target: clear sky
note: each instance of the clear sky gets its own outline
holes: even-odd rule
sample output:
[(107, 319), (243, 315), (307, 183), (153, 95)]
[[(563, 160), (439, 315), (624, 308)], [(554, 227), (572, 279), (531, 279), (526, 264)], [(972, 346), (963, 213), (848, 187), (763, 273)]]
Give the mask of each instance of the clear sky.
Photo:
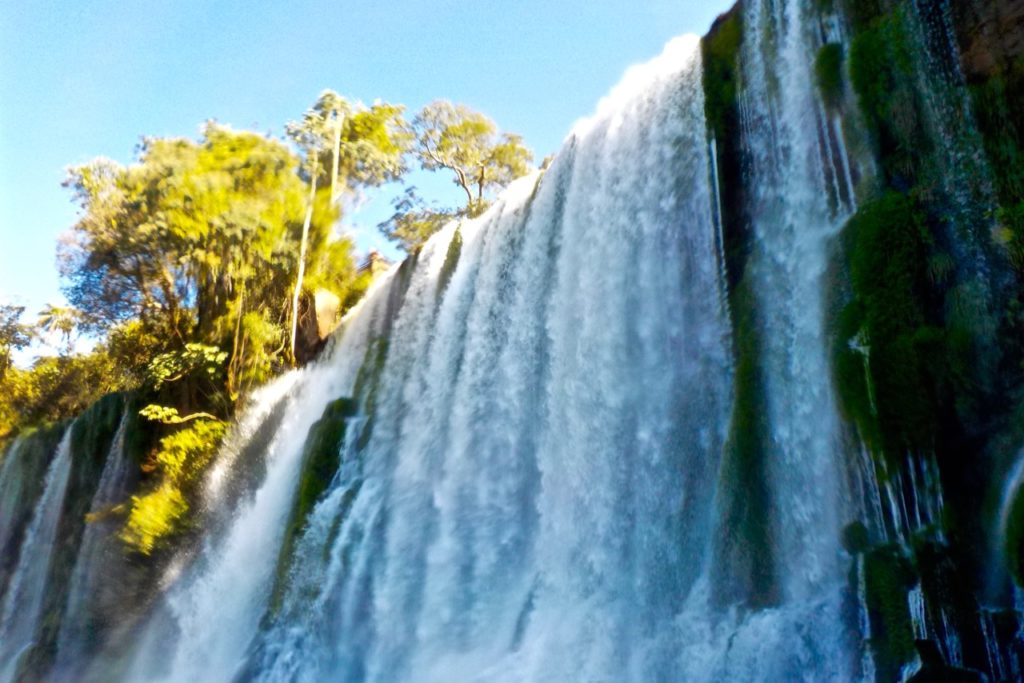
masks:
[[(464, 103), (493, 117), (502, 129), (522, 134), (538, 160), (556, 150), (576, 119), (589, 114), (630, 64), (654, 58), (670, 38), (685, 33), (703, 34), (730, 0), (176, 0), (0, 0), (0, 301), (19, 302), (35, 314), (45, 303), (62, 301), (54, 261), (56, 238), (75, 221), (75, 209), (61, 183), (65, 167), (103, 155), (128, 164), (140, 136), (195, 136), (206, 119), (281, 135), (285, 121), (298, 118), (325, 87), (368, 103), (378, 98), (407, 105), (411, 112), (437, 97)], [(378, 197), (346, 220), (362, 248), (380, 247), (375, 223), (390, 213), (386, 197)], [(457, 200), (445, 177), (415, 181), (428, 196), (440, 193)]]

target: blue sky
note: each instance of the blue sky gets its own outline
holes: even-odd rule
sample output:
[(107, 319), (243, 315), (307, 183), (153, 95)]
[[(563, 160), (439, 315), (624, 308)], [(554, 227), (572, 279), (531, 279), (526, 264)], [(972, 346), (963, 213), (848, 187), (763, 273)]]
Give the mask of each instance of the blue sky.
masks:
[[(32, 314), (46, 303), (61, 301), (54, 257), (57, 237), (75, 221), (75, 208), (61, 182), (65, 167), (103, 155), (128, 164), (141, 135), (195, 137), (206, 119), (280, 135), (286, 121), (298, 118), (325, 87), (367, 102), (380, 99), (407, 105), (411, 112), (437, 97), (464, 103), (493, 117), (503, 129), (522, 134), (538, 160), (556, 150), (576, 119), (589, 114), (629, 65), (655, 57), (670, 38), (685, 33), (703, 34), (717, 14), (727, 9), (732, 0), (375, 0), (301, 0), (283, 1), (193, 0), (140, 2), (133, 0), (0, 0), (0, 289), (0, 300), (24, 304)], [(374, 224), (389, 213), (387, 190), (345, 219), (363, 249), (382, 246)], [(427, 196), (457, 203), (458, 197), (446, 176), (414, 180)]]

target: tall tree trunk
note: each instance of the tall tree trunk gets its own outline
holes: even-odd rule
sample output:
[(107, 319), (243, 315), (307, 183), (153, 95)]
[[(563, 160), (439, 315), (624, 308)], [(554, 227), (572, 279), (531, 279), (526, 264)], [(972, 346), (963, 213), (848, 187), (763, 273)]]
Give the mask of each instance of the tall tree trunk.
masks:
[(452, 167), (456, 175), (458, 184), (459, 184), (466, 194), (467, 198), (467, 209), (471, 211), (474, 201), (473, 196), (466, 173), (460, 168), (456, 167)]
[(244, 285), (240, 290), (238, 306), (238, 311), (236, 319), (231, 360), (229, 364), (228, 389), (229, 395), (233, 401), (237, 399), (239, 385), (238, 378), (241, 373), (243, 365), (242, 355), (240, 352), (240, 346), (242, 327), (242, 321), (244, 313), (245, 293)]
[(298, 314), (299, 302), (302, 289), (305, 267), (306, 254), (308, 246), (308, 235), (314, 209), (318, 166), (315, 156), (314, 158), (311, 179), (310, 195), (304, 222), (301, 241), (297, 277), (292, 302), (292, 319), (290, 339), (290, 359), (293, 366), (296, 364), (295, 351), (298, 321)]
[(333, 149), (333, 155), (330, 198), (332, 206), (337, 201), (338, 195), (337, 184), (338, 180), (341, 132), (344, 119), (340, 112), (335, 112), (335, 118)]

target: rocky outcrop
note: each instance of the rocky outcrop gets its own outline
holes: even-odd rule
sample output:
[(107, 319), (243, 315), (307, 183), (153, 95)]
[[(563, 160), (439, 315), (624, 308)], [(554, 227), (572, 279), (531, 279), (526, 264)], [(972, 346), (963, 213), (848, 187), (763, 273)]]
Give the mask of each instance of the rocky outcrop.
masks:
[(952, 7), (958, 40), (961, 48), (961, 63), (966, 77), (971, 81), (983, 80), (1004, 69), (1013, 61), (1024, 54), (1024, 0), (953, 0)]

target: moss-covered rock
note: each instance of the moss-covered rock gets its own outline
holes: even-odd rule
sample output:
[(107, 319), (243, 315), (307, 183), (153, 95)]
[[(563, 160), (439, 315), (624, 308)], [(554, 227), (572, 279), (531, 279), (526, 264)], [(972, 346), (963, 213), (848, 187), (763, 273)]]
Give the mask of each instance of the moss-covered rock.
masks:
[(716, 552), (719, 557), (717, 566), (728, 569), (715, 578), (715, 597), (723, 604), (738, 602), (754, 608), (776, 604), (780, 598), (775, 569), (773, 515), (766, 468), (769, 431), (761, 355), (762, 343), (753, 288), (748, 278), (743, 280), (730, 297), (734, 326), (734, 344), (735, 366), (733, 410), (720, 478), (722, 490), (719, 496), (722, 507)]
[(913, 627), (908, 604), (908, 594), (916, 581), (912, 566), (899, 547), (894, 545), (888, 545), (871, 550), (865, 555), (864, 564), (867, 608), (871, 631), (870, 645), (877, 672), (876, 681), (898, 681), (902, 666), (914, 660), (915, 655)]
[(838, 107), (842, 99), (843, 89), (843, 65), (844, 55), (842, 46), (837, 43), (829, 43), (820, 48), (815, 59), (814, 70), (818, 88), (826, 105), (833, 109)]
[(752, 228), (746, 212), (748, 189), (745, 174), (747, 152), (743, 142), (739, 104), (739, 94), (742, 78), (741, 53), (744, 31), (742, 6), (738, 4), (726, 13), (718, 17), (701, 43), (705, 102), (705, 115), (708, 132), (716, 153), (719, 199), (722, 215), (718, 217), (721, 224), (729, 290), (734, 293), (744, 276), (752, 242)]
[(736, 128), (740, 75), (739, 55), (743, 34), (743, 14), (737, 7), (717, 18), (702, 42), (705, 100), (705, 113), (709, 129), (717, 139), (726, 139)]
[[(934, 442), (937, 411), (935, 361), (943, 357), (942, 334), (929, 325), (926, 301), (928, 294), (928, 254), (931, 238), (925, 227), (923, 215), (913, 200), (902, 194), (891, 192), (862, 206), (845, 228), (843, 237), (855, 299), (840, 318), (842, 327), (835, 365), (839, 377), (844, 409), (860, 423), (862, 435), (875, 434), (869, 415), (875, 411), (882, 449), (891, 454), (900, 455), (908, 448), (930, 448)], [(862, 349), (853, 347), (856, 334), (863, 334)], [(863, 354), (867, 355), (868, 377), (862, 372)]]
[(274, 587), (270, 603), (271, 615), (279, 610), (296, 542), (314, 506), (327, 489), (341, 465), (342, 448), (349, 418), (354, 417), (358, 411), (357, 403), (349, 398), (340, 398), (328, 404), (319, 420), (312, 425), (303, 447), (300, 481), (293, 506), (283, 536)]
[(86, 522), (86, 517), (124, 413), (132, 398), (130, 394), (116, 393), (104, 396), (76, 418), (70, 427), (70, 448), (71, 466), (56, 535), (56, 542), (51, 554), (47, 578), (47, 589), (43, 599), (40, 627), (33, 646), (20, 663), (17, 678), (21, 680), (40, 680), (56, 655), (57, 640), (74, 569)]
[(43, 491), (47, 470), (67, 426), (67, 422), (25, 431), (8, 447), (0, 464), (4, 476), (0, 490), (0, 572), (0, 599), (3, 595), (11, 574), (17, 566), (20, 545), (36, 504)]
[(388, 337), (381, 336), (371, 341), (367, 348), (363, 362), (357, 374), (354, 390), (355, 401), (362, 407), (362, 411), (367, 417), (359, 435), (358, 446), (360, 450), (366, 447), (372, 435), (375, 422), (376, 409), (382, 376), (386, 362), (389, 345)]
[(461, 227), (456, 228), (447, 248), (446, 257), (439, 275), (437, 285), (437, 292), (438, 300), (447, 287), (456, 268), (460, 257), (463, 241), (461, 231)]
[(867, 551), (870, 547), (870, 535), (865, 525), (858, 520), (847, 525), (843, 530), (841, 536), (842, 545), (846, 551), (852, 555), (860, 554)]
[(843, 11), (848, 21), (855, 31), (859, 31), (867, 29), (873, 22), (883, 15), (886, 7), (886, 0), (842, 0)]
[(877, 16), (868, 22), (852, 39), (849, 55), (849, 69), (851, 84), (857, 96), (861, 112), (874, 136), (881, 164), (889, 181), (895, 187), (904, 189), (913, 185), (922, 164), (922, 156), (930, 150), (932, 144), (924, 134), (918, 110), (917, 95), (915, 88), (913, 55), (914, 46), (908, 35), (903, 17), (897, 11)]
[(951, 666), (945, 663), (935, 643), (927, 640), (918, 640), (915, 644), (922, 664), (920, 670), (907, 679), (908, 683), (982, 683), (988, 679), (977, 671)]

